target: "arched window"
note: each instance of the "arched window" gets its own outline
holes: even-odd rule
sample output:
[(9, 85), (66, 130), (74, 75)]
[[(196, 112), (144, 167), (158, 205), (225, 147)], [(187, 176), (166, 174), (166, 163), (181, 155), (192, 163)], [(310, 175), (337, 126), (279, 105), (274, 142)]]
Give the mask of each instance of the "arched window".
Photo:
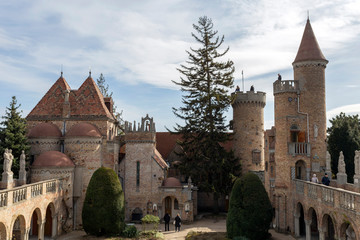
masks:
[(174, 202), (174, 209), (179, 210), (179, 204), (177, 199), (175, 197)]

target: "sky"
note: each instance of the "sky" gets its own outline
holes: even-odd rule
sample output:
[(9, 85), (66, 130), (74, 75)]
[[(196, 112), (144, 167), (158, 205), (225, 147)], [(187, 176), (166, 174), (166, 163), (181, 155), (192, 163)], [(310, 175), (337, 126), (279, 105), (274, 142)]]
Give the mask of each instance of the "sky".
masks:
[[(35, 0), (30, 1), (18, 0), (16, 1), (0, 1), (0, 116), (4, 115), (12, 96), (16, 96), (25, 117), (60, 76), (61, 70), (71, 89), (78, 89), (89, 75), (89, 68), (95, 82), (102, 72), (112, 94), (118, 111), (122, 111), (123, 118), (129, 122), (138, 121), (147, 114), (153, 118), (158, 132), (173, 128), (174, 124), (182, 122), (172, 113), (172, 107), (182, 107), (182, 93), (172, 80), (179, 81), (180, 75), (176, 69), (188, 59), (187, 49), (199, 47), (191, 34), (194, 30), (192, 25), (203, 15), (211, 18), (219, 35), (225, 35), (224, 48), (231, 47), (224, 60), (230, 59), (235, 63), (234, 83), (241, 86), (242, 70), (244, 74), (245, 91), (253, 84), (256, 91), (266, 92), (267, 102), (265, 108), (265, 129), (270, 128), (274, 123), (274, 101), (272, 85), (280, 72), (283, 80), (293, 80), (292, 62), (295, 58), (302, 37), (308, 14), (317, 40), (324, 55), (329, 62), (326, 69), (327, 116), (329, 120), (341, 112), (348, 114), (360, 114), (360, 0), (334, 0), (330, 1), (308, 0), (159, 0), (144, 1), (106, 0), (102, 1), (80, 0), (47, 1)], [(232, 119), (232, 109), (230, 106), (226, 114), (228, 120)]]

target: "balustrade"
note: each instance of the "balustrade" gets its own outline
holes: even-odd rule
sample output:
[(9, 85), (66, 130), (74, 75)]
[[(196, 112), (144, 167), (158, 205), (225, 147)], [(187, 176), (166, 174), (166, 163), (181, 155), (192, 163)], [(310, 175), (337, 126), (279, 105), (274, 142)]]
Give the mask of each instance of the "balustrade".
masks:
[(313, 199), (317, 199), (318, 197), (317, 190), (320, 186), (310, 184), (308, 187), (308, 196)]
[(21, 201), (26, 200), (26, 187), (22, 187), (22, 188), (14, 190), (13, 193), (13, 203), (16, 203)]
[(310, 143), (302, 142), (289, 142), (288, 145), (288, 151), (290, 155), (294, 156), (299, 155), (303, 155), (310, 156), (311, 149), (311, 145)]
[(56, 190), (56, 183), (57, 182), (54, 181), (46, 183), (46, 192), (55, 192)]
[(7, 202), (8, 194), (7, 192), (2, 192), (4, 193), (0, 193), (0, 208), (3, 207), (7, 206)]
[(355, 210), (355, 196), (350, 193), (349, 193), (344, 192), (340, 193), (340, 207), (350, 210), (356, 211)]
[(39, 195), (42, 195), (43, 185), (44, 184), (38, 184), (31, 186), (31, 197), (35, 197)]
[(296, 183), (296, 192), (300, 194), (304, 194), (304, 182), (298, 181)]
[(278, 81), (280, 80), (273, 82), (273, 90), (274, 94), (285, 92), (296, 92), (300, 90), (299, 85), (299, 81), (297, 80), (288, 80)]

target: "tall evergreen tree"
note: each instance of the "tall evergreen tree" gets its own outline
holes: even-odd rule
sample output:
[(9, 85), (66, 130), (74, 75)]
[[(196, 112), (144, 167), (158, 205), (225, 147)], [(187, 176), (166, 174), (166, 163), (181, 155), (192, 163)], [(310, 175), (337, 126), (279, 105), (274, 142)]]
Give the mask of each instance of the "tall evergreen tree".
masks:
[(104, 97), (112, 97), (113, 92), (110, 93), (109, 90), (109, 86), (110, 85), (106, 84), (105, 78), (102, 73), (101, 73), (98, 79), (97, 80), (97, 84), (100, 90)]
[(18, 111), (21, 105), (17, 105), (17, 101), (15, 96), (13, 96), (9, 107), (6, 108), (6, 114), (2, 117), (5, 121), (1, 122), (2, 127), (0, 129), (0, 164), (3, 165), (3, 155), (6, 148), (12, 149), (12, 153), (14, 157), (12, 168), (13, 173), (14, 171), (14, 176), (17, 177), (19, 170), (19, 159), (23, 149), (26, 153), (29, 151), (30, 147), (27, 140), (26, 135), (26, 120), (23, 118), (21, 116), (22, 111)]
[(341, 112), (340, 114), (330, 120), (332, 126), (327, 129), (328, 135), (328, 150), (331, 156), (331, 163), (332, 173), (337, 174), (338, 172), (338, 162), (340, 151), (343, 151), (344, 156), (344, 160), (346, 164), (346, 171), (348, 179), (348, 182), (353, 182), (354, 170), (354, 162), (355, 150), (360, 150), (360, 120), (358, 115), (351, 116)]
[(230, 104), (231, 99), (227, 89), (233, 87), (233, 77), (234, 69), (233, 62), (229, 60), (224, 62), (220, 60), (228, 51), (229, 47), (220, 53), (218, 50), (224, 41), (224, 36), (221, 37), (217, 36), (217, 31), (213, 30), (213, 24), (211, 19), (205, 16), (199, 18), (198, 25), (192, 24), (197, 34), (193, 33), (191, 34), (200, 45), (198, 49), (190, 48), (190, 51), (186, 51), (189, 58), (186, 65), (182, 64), (177, 70), (181, 73), (180, 82), (172, 81), (177, 85), (181, 86), (181, 90), (184, 94), (182, 98), (183, 106), (178, 108), (173, 108), (174, 114), (185, 122), (185, 125), (176, 124), (173, 132), (181, 135), (182, 139), (179, 143), (184, 151), (180, 154), (183, 160), (180, 166), (182, 173), (192, 178), (193, 182), (199, 186), (200, 190), (214, 194), (214, 211), (218, 212), (218, 199), (221, 194), (229, 194), (232, 184), (232, 176), (237, 175), (240, 171), (239, 161), (234, 157), (233, 153), (225, 150), (224, 145), (229, 141), (230, 135), (227, 131), (228, 127), (225, 123), (225, 118), (224, 114)]

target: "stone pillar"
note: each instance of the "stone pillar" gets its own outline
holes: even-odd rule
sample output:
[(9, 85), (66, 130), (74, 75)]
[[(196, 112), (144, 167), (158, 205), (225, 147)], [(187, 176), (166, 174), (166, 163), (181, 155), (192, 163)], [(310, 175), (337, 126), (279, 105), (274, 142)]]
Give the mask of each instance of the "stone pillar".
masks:
[(23, 149), (22, 152), (22, 153), (20, 157), (20, 167), (19, 174), (18, 185), (22, 185), (26, 184), (26, 178), (25, 161), (26, 156)]
[(1, 188), (10, 189), (12, 189), (14, 185), (13, 176), (13, 172), (4, 172), (3, 171), (2, 176)]
[(294, 213), (295, 229), (295, 237), (300, 237), (300, 215), (296, 213)]
[(341, 150), (338, 162), (338, 166), (337, 181), (338, 184), (342, 185), (347, 183), (347, 176), (345, 167), (344, 156), (342, 151)]
[(38, 240), (44, 240), (44, 236), (45, 224), (46, 220), (38, 220)]
[(25, 240), (29, 240), (30, 226), (29, 228), (25, 229), (25, 233), (23, 239)]
[(330, 180), (332, 179), (331, 163), (331, 156), (327, 150), (326, 155), (326, 168), (325, 172), (327, 173)]
[(312, 220), (305, 220), (305, 228), (306, 236), (306, 240), (311, 240), (311, 226)]
[(58, 217), (57, 219), (58, 215), (56, 214), (55, 213), (53, 217), (52, 215), (52, 229), (51, 238), (55, 238), (57, 235), (57, 229)]
[(325, 237), (325, 233), (326, 233), (322, 228), (318, 228), (319, 234), (319, 240), (326, 240)]
[(311, 180), (310, 176), (311, 170), (311, 168), (306, 168), (306, 181), (310, 181)]
[(355, 167), (354, 184), (355, 187), (360, 188), (360, 151), (358, 150), (355, 151), (354, 163)]

